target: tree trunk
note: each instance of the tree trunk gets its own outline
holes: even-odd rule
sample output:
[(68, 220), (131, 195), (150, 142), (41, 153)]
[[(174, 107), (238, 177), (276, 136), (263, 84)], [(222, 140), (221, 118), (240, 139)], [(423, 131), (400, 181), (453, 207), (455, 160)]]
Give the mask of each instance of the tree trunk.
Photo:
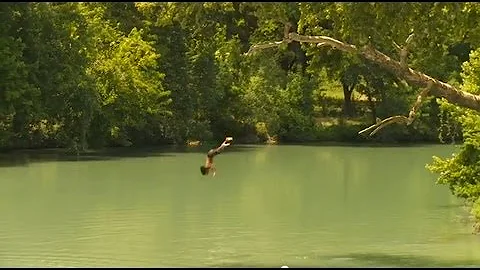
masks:
[(369, 93), (367, 93), (367, 96), (369, 108), (371, 112), (372, 122), (372, 124), (376, 124), (377, 123), (376, 106), (375, 101), (373, 99), (371, 94)]
[(352, 95), (354, 87), (349, 87), (348, 85), (342, 84), (344, 95), (344, 108), (343, 108), (345, 116), (350, 117), (354, 116), (354, 111), (352, 99)]

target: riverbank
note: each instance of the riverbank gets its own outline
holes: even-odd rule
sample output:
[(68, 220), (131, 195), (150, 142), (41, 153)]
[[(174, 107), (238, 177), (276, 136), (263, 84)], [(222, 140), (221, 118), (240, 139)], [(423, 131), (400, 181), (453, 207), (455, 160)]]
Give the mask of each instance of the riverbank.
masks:
[[(233, 136), (235, 145), (264, 145), (268, 144), (283, 145), (333, 146), (389, 147), (395, 146), (399, 146), (403, 147), (407, 146), (430, 145), (441, 144), (436, 134), (429, 130), (425, 131), (424, 129), (399, 125), (388, 126), (373, 136), (361, 135), (357, 133), (369, 125), (357, 119), (346, 119), (331, 117), (324, 117), (316, 120), (314, 127), (310, 130), (287, 137), (279, 137), (275, 135), (269, 136), (263, 136), (253, 131), (244, 133), (240, 135), (227, 133), (224, 135)], [(78, 151), (72, 148), (58, 146), (50, 143), (44, 145), (38, 144), (34, 147), (28, 147), (29, 143), (17, 144), (21, 146), (0, 149), (0, 154), (20, 153), (51, 154), (58, 154), (67, 156), (90, 155), (120, 155), (124, 152), (146, 152), (155, 151), (161, 149), (168, 149), (172, 151), (203, 151), (218, 144), (223, 138), (216, 136), (216, 138), (206, 140), (190, 139), (185, 142), (180, 144), (168, 143), (163, 143), (151, 144), (147, 143), (135, 144), (109, 144), (99, 148), (91, 147), (84, 151)]]
[[(106, 147), (95, 149), (88, 149), (84, 151), (74, 152), (70, 149), (66, 148), (43, 148), (21, 149), (10, 149), (0, 151), (0, 160), (6, 160), (11, 159), (11, 157), (27, 156), (31, 158), (35, 158), (44, 159), (65, 157), (73, 160), (91, 157), (126, 156), (146, 156), (155, 155), (161, 153), (174, 153), (197, 152), (202, 153), (219, 144), (218, 142), (208, 141), (195, 146), (183, 145), (173, 145), (175, 144), (156, 146), (128, 146)], [(300, 146), (337, 147), (366, 147), (371, 148), (414, 147), (425, 146), (442, 145), (442, 143), (436, 142), (398, 143), (362, 142), (363, 143), (347, 142), (335, 142), (331, 141), (327, 142), (323, 141), (324, 142), (280, 143), (273, 145), (269, 145), (265, 143), (234, 143), (228, 151), (241, 151), (250, 148), (262, 147), (267, 145), (272, 147), (279, 146)]]

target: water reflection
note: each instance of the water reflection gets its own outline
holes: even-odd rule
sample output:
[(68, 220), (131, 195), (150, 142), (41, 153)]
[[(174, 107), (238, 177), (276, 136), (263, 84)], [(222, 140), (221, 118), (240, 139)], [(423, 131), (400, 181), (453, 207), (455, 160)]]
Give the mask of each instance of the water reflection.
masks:
[(3, 266), (232, 266), (431, 266), (479, 265), (480, 257), (480, 242), (471, 234), (469, 225), (458, 220), (465, 212), (444, 187), (434, 185), (434, 176), (424, 169), (424, 164), (430, 162), (432, 154), (447, 154), (452, 150), (440, 147), (410, 148), (382, 148), (270, 146), (250, 148), (246, 151), (230, 151), (217, 158), (218, 175), (214, 178), (201, 176), (197, 168), (205, 156), (202, 152), (165, 153), (141, 158), (137, 156), (82, 162), (34, 162), (25, 167), (1, 167), (0, 212), (0, 261)]

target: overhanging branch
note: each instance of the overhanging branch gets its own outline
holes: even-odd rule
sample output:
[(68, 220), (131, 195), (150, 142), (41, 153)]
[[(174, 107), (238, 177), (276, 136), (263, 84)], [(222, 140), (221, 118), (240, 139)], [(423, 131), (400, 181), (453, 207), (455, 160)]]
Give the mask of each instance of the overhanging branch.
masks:
[(260, 49), (264, 49), (269, 48), (276, 47), (286, 42), (282, 41), (278, 41), (280, 42), (271, 42), (262, 44), (258, 44), (250, 47), (249, 51), (245, 54), (248, 55), (250, 55), (254, 53), (256, 51)]
[[(367, 59), (378, 64), (398, 77), (403, 79), (413, 86), (428, 89), (421, 92), (417, 100), (421, 101), (427, 95), (444, 98), (449, 102), (453, 104), (480, 112), (480, 96), (469, 93), (458, 89), (451, 85), (435, 79), (421, 72), (416, 71), (410, 68), (398, 61), (394, 60), (371, 46), (366, 46), (362, 48), (358, 48), (354, 45), (342, 42), (327, 36), (307, 36), (291, 32), (286, 35), (282, 41), (266, 43), (252, 46), (247, 54), (252, 54), (256, 49), (270, 48), (294, 41), (302, 43), (315, 43), (319, 46), (329, 46), (335, 49), (350, 53), (358, 54)], [(383, 120), (383, 125), (377, 124), (376, 128), (393, 123), (411, 123), (410, 114), (409, 117), (401, 116), (394, 116)], [(413, 33), (407, 38), (403, 50), (406, 52), (413, 36)], [(420, 105), (416, 107), (412, 108), (414, 114)], [(404, 64), (407, 59), (403, 59)], [(403, 57), (406, 58), (406, 53)], [(285, 33), (289, 30), (285, 30)], [(360, 132), (366, 132), (365, 130)]]
[(428, 86), (424, 89), (421, 92), (417, 97), (417, 98), (409, 113), (408, 117), (400, 116), (402, 115), (389, 117), (357, 133), (362, 134), (369, 132), (373, 129), (373, 131), (368, 136), (372, 136), (376, 133), (381, 129), (388, 125), (395, 123), (404, 124), (409, 125), (415, 120), (416, 114), (422, 103), (424, 99), (428, 94), (433, 84), (430, 82)]

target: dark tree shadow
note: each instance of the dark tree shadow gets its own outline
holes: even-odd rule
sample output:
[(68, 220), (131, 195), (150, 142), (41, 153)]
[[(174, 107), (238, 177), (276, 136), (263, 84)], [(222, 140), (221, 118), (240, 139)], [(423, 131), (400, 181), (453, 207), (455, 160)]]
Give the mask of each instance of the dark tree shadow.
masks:
[(459, 208), (465, 206), (465, 204), (463, 203), (451, 203), (453, 204), (439, 205), (435, 205), (436, 208), (442, 208), (440, 209), (448, 208), (446, 209), (453, 208)]
[[(224, 150), (225, 153), (232, 152), (241, 152), (252, 151), (266, 146), (264, 145), (232, 145)], [(177, 151), (182, 152), (206, 153), (211, 149), (219, 146), (217, 145), (211, 145), (209, 146), (203, 146), (190, 148), (188, 147), (182, 147), (177, 149)]]
[[(78, 154), (72, 153), (65, 149), (38, 149), (16, 150), (0, 153), (0, 167), (6, 167), (27, 166), (32, 163), (37, 162), (46, 162), (75, 161), (82, 162), (116, 160), (126, 158), (170, 157), (173, 157), (180, 153), (193, 153), (206, 154), (210, 148), (206, 147), (199, 147), (191, 148), (183, 146), (165, 146), (163, 147), (124, 147), (108, 148), (96, 150), (91, 150)], [(251, 151), (259, 147), (258, 146), (244, 145), (235, 145), (224, 152), (240, 152)]]
[(240, 263), (218, 263), (220, 264), (216, 264), (208, 265), (209, 268), (254, 268), (267, 267), (265, 266), (257, 265), (255, 266), (247, 265)]
[(345, 258), (350, 258), (354, 261), (358, 262), (358, 264), (363, 266), (382, 267), (470, 267), (475, 268), (480, 266), (480, 258), (477, 260), (455, 260), (449, 261), (443, 260), (439, 260), (430, 257), (417, 255), (395, 255), (379, 253), (352, 253), (340, 256), (340, 257)]
[(316, 146), (320, 147), (324, 146), (333, 147), (348, 147), (369, 148), (408, 148), (423, 147), (441, 145), (446, 145), (444, 144), (436, 143), (420, 142), (422, 143), (416, 142), (400, 142), (396, 143), (380, 142), (369, 142), (371, 141), (363, 142), (332, 142), (327, 141), (323, 142), (311, 142), (293, 143), (295, 142), (289, 143), (282, 143), (282, 145), (305, 146), (309, 147), (310, 146)]

